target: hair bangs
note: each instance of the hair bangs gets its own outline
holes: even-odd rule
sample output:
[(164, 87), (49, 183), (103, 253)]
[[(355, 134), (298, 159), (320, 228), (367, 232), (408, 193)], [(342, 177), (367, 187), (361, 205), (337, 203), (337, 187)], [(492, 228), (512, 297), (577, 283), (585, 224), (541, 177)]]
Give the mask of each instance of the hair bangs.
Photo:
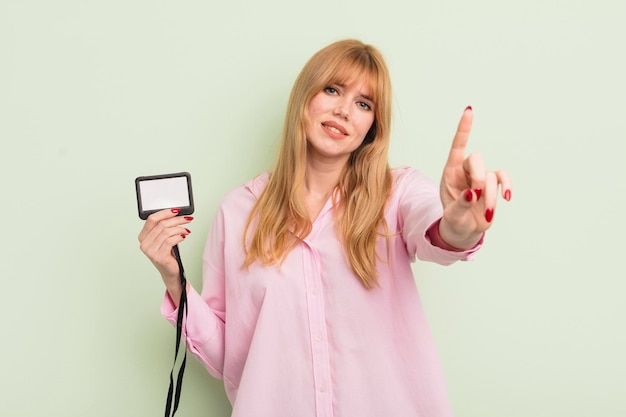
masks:
[(337, 62), (326, 83), (328, 85), (346, 85), (362, 79), (367, 85), (370, 94), (370, 98), (376, 106), (380, 101), (380, 94), (379, 69), (369, 55), (359, 50), (347, 55)]

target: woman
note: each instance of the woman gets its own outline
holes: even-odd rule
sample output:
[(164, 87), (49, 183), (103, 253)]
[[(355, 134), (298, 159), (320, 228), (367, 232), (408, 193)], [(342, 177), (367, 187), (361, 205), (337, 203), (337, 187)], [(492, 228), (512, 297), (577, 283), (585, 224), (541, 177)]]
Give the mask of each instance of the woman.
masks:
[[(365, 416), (452, 416), (436, 350), (426, 322), (410, 265), (417, 258), (445, 264), (468, 259), (480, 246), (485, 231), (491, 226), (500, 185), (504, 199), (510, 200), (511, 185), (506, 171), (487, 172), (479, 154), (464, 155), (472, 120), (471, 107), (464, 111), (438, 188), (418, 171), (410, 168), (390, 169), (387, 160), (391, 118), (391, 87), (388, 70), (380, 53), (373, 47), (351, 39), (328, 45), (309, 60), (296, 80), (290, 98), (278, 157), (274, 169), (229, 192), (223, 199), (209, 233), (203, 259), (203, 286), (201, 294), (187, 285), (188, 309), (186, 345), (213, 376), (222, 379), (235, 416), (276, 417)], [(140, 234), (141, 248), (160, 271), (167, 290), (161, 313), (173, 323), (182, 290), (172, 250), (190, 231), (185, 227), (193, 218), (176, 216), (178, 210), (165, 210), (150, 216)]]

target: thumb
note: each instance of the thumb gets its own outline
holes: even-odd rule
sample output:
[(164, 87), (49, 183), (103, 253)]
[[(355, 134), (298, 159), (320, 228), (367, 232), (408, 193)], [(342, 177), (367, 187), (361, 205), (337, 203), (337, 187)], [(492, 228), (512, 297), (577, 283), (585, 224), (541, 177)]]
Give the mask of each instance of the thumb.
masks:
[[(478, 196), (477, 190), (467, 189), (460, 194), (456, 200), (452, 202), (445, 208), (443, 217), (448, 231), (460, 241), (464, 241), (478, 232), (483, 233), (480, 224), (480, 220), (476, 218), (474, 207), (477, 204)], [(454, 240), (450, 240), (449, 244), (453, 244)], [(445, 223), (442, 220), (442, 225)]]
[(455, 201), (453, 201), (445, 208), (444, 215), (451, 224), (463, 224), (468, 220), (468, 216), (472, 216), (470, 208), (475, 204), (478, 199), (477, 191), (468, 188), (461, 193)]

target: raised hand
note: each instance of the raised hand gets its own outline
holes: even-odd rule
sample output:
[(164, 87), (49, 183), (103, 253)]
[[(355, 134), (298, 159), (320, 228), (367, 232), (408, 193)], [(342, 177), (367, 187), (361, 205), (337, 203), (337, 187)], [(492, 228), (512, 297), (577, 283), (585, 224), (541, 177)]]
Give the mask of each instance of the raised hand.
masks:
[(182, 226), (193, 220), (193, 217), (187, 216), (177, 216), (179, 209), (168, 209), (154, 213), (148, 217), (138, 237), (140, 244), (140, 248), (155, 266), (161, 274), (162, 278), (173, 301), (178, 302), (181, 292), (179, 269), (177, 262), (172, 252), (173, 246), (183, 241), (190, 232), (190, 230)]
[(465, 154), (473, 119), (473, 110), (468, 106), (463, 113), (453, 140), (448, 159), (444, 168), (440, 186), (440, 197), (444, 210), (444, 214), (439, 227), (441, 238), (448, 244), (456, 248), (465, 249), (472, 247), (478, 242), (483, 234), (492, 224), (496, 207), (499, 186), (503, 198), (509, 202), (511, 195), (511, 182), (508, 172), (504, 170), (494, 171), (486, 171), (481, 154), (473, 153), (466, 157)]

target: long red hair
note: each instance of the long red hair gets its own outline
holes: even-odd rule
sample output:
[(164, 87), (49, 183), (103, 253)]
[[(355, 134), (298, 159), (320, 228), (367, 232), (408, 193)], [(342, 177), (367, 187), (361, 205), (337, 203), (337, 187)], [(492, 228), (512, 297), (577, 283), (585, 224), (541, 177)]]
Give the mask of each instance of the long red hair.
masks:
[(361, 146), (353, 152), (343, 171), (333, 196), (336, 226), (343, 243), (347, 259), (353, 271), (367, 289), (372, 288), (378, 284), (376, 241), (379, 236), (386, 235), (387, 226), (384, 220), (384, 209), (391, 187), (391, 177), (388, 161), (388, 154), (391, 119), (391, 84), (388, 69), (380, 52), (374, 47), (355, 40), (342, 40), (323, 48), (310, 58), (295, 81), (289, 100), (278, 156), (268, 184), (250, 213), (244, 233), (245, 267), (257, 261), (263, 264), (279, 264), (296, 245), (310, 233), (312, 226), (303, 197), (307, 152), (307, 142), (304, 129), (307, 107), (312, 97), (329, 85), (342, 84), (355, 78), (364, 77), (369, 83), (375, 111), (374, 121)]

